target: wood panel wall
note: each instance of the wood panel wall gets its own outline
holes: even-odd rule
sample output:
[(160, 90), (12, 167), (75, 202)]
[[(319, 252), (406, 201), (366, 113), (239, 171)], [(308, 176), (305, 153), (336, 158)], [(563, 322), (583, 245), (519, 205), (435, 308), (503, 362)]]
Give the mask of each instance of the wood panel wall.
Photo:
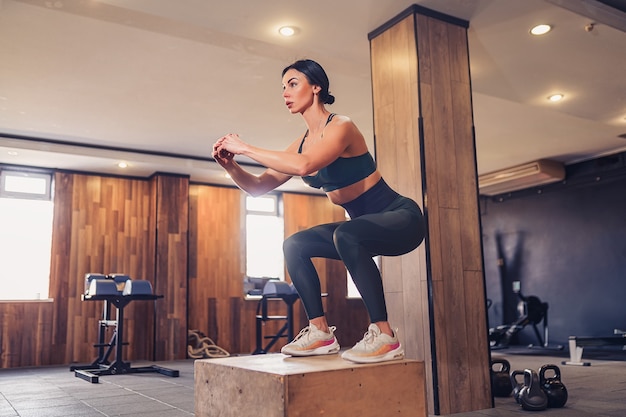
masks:
[(189, 289), (189, 328), (199, 330), (208, 336), (219, 346), (232, 353), (242, 352), (249, 353), (253, 351), (255, 324), (253, 320), (256, 302), (243, 302), (243, 279), (245, 275), (245, 238), (243, 226), (243, 193), (237, 188), (215, 187), (203, 185), (191, 185), (190, 190)]
[(370, 34), (377, 159), (380, 169), (394, 187), (421, 203), (427, 216), (428, 236), (423, 248), (399, 259), (384, 259), (385, 288), (393, 304), (398, 306), (391, 314), (392, 320), (403, 314), (406, 341), (417, 343), (418, 347), (407, 346), (407, 352), (433, 364), (429, 374), (429, 413), (450, 414), (492, 407), (489, 377), (489, 354), (480, 228), (466, 25), (458, 20), (414, 6), (374, 33)]
[(51, 348), (53, 337), (53, 313), (54, 303), (39, 301), (35, 302), (0, 302), (0, 368), (11, 368), (31, 366), (42, 366), (52, 363), (53, 349)]
[[(124, 273), (135, 279), (147, 279), (153, 283), (154, 260), (154, 246), (145, 243), (150, 241), (150, 219), (152, 211), (151, 189), (146, 181), (63, 173), (56, 173), (55, 178), (55, 192), (50, 287), (50, 296), (53, 300), (52, 352), (51, 363), (90, 363), (96, 354), (93, 345), (98, 339), (98, 321), (102, 316), (103, 302), (81, 302), (85, 286), (84, 280), (87, 273)], [(125, 311), (127, 319), (127, 345), (125, 353), (129, 359), (146, 359), (152, 357), (151, 345), (144, 342), (153, 340), (154, 306), (149, 302), (129, 304)]]
[[(98, 320), (102, 318), (103, 303), (81, 301), (85, 287), (85, 275), (89, 273), (123, 273), (134, 279), (145, 279), (152, 283), (155, 292), (166, 297), (154, 302), (132, 302), (125, 309), (126, 328), (124, 360), (169, 360), (185, 357), (186, 332), (187, 178), (167, 176), (156, 176), (150, 180), (119, 178), (57, 172), (55, 176), (55, 191), (50, 283), (50, 301), (36, 302), (0, 303), (3, 327), (0, 338), (3, 352), (1, 358), (2, 367), (36, 366), (56, 364), (91, 363), (97, 354), (93, 345), (98, 339)], [(113, 328), (108, 328), (107, 342), (111, 336)]]
[(189, 211), (189, 178), (185, 176), (158, 174), (151, 179), (152, 196), (155, 213), (150, 231), (156, 234), (145, 242), (146, 246), (155, 242), (156, 251), (154, 261), (154, 289), (157, 294), (164, 295), (157, 309), (154, 340), (154, 360), (184, 359), (187, 355), (187, 279)]
[[(192, 184), (185, 177), (160, 173), (148, 179), (134, 179), (59, 172), (55, 174), (55, 196), (50, 289), (50, 301), (0, 303), (0, 366), (4, 368), (82, 363), (90, 363), (95, 359), (99, 320), (102, 315), (103, 303), (81, 301), (86, 273), (124, 273), (135, 279), (150, 280), (156, 293), (165, 297), (154, 302), (132, 302), (125, 309), (126, 341), (130, 344), (124, 347), (124, 360), (170, 360), (186, 358), (187, 329), (199, 329), (232, 354), (251, 353), (255, 348), (255, 313), (258, 302), (243, 300), (243, 279), (245, 272), (245, 233), (242, 214), (243, 193), (239, 189)], [(360, 300), (346, 300), (346, 270), (340, 262), (316, 260), (324, 290), (330, 294), (325, 300), (330, 321), (340, 329), (338, 335), (341, 345), (347, 347), (360, 339), (367, 326), (367, 313)], [(323, 196), (286, 194), (284, 198), (285, 234), (318, 224), (345, 219), (343, 209), (334, 206)], [(299, 302), (296, 308), (298, 330), (307, 323)], [(274, 334), (282, 322), (269, 322), (265, 334)], [(284, 306), (274, 302), (270, 314), (284, 314)], [(278, 342), (271, 351), (278, 351), (282, 345)]]

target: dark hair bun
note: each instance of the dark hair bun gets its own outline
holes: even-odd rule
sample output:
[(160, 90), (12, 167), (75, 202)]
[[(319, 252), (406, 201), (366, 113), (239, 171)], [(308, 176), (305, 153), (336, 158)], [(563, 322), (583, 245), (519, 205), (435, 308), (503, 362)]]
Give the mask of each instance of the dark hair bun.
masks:
[(283, 77), (287, 71), (291, 69), (294, 69), (304, 74), (311, 85), (316, 85), (320, 87), (319, 98), (325, 104), (334, 104), (335, 98), (329, 91), (329, 81), (327, 75), (321, 65), (314, 61), (309, 59), (302, 59), (304, 60), (299, 60), (288, 66), (283, 69), (282, 73)]

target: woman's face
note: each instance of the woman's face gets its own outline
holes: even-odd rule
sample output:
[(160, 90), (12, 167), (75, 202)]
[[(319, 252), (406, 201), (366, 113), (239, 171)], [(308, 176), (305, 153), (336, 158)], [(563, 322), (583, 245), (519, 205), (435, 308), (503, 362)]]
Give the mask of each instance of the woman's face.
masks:
[(289, 69), (284, 75), (282, 80), (283, 90), (283, 97), (285, 101), (285, 104), (292, 114), (301, 113), (313, 104), (315, 93), (319, 90), (319, 86), (312, 86), (304, 74), (294, 69)]

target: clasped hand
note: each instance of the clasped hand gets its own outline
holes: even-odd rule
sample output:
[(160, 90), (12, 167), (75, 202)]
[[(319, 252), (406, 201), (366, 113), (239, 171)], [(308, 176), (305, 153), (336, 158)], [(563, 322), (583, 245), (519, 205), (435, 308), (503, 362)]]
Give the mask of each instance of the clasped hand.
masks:
[(241, 140), (237, 134), (227, 134), (217, 140), (213, 146), (212, 156), (219, 164), (226, 164), (234, 158), (234, 155), (242, 153), (245, 143)]

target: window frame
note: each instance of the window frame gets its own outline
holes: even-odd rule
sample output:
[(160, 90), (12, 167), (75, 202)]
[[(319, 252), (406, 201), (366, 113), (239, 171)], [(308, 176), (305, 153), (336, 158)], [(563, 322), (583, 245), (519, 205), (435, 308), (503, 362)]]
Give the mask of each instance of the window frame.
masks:
[[(46, 171), (23, 170), (12, 168), (8, 168), (0, 166), (0, 198), (15, 198), (31, 200), (39, 200), (48, 201), (52, 200), (53, 195), (52, 190), (54, 182), (52, 172)], [(42, 194), (36, 193), (9, 191), (5, 190), (8, 177), (37, 178), (45, 180), (45, 193)]]
[[(283, 204), (282, 193), (276, 192), (271, 192), (258, 197), (254, 197), (244, 193), (242, 207), (243, 217), (242, 215), (244, 232), (243, 251), (245, 255), (243, 262), (244, 277), (249, 277), (248, 264), (248, 237), (247, 216), (249, 215), (275, 217), (279, 218), (282, 222), (283, 227), (282, 230), (283, 236), (281, 236), (281, 241), (284, 241), (284, 208)], [(262, 210), (248, 209), (248, 199), (264, 199), (270, 198), (274, 201), (273, 210)], [(283, 272), (276, 277), (266, 277), (269, 278), (276, 278), (282, 281), (286, 279), (284, 258), (282, 258), (282, 265), (280, 269)]]
[[(54, 171), (50, 170), (17, 168), (0, 164), (0, 198), (10, 200), (48, 201), (52, 206), (52, 224), (50, 224), (51, 232), (51, 239), (54, 232), (53, 228), (54, 220)], [(7, 178), (11, 177), (22, 177), (43, 179), (45, 188), (43, 193), (12, 191), (6, 190)], [(10, 298), (0, 297), (0, 303), (13, 302), (49, 302), (53, 300), (50, 297), (50, 282), (51, 278), (50, 265), (48, 263), (48, 274), (46, 278), (48, 284), (46, 297), (18, 298)]]

